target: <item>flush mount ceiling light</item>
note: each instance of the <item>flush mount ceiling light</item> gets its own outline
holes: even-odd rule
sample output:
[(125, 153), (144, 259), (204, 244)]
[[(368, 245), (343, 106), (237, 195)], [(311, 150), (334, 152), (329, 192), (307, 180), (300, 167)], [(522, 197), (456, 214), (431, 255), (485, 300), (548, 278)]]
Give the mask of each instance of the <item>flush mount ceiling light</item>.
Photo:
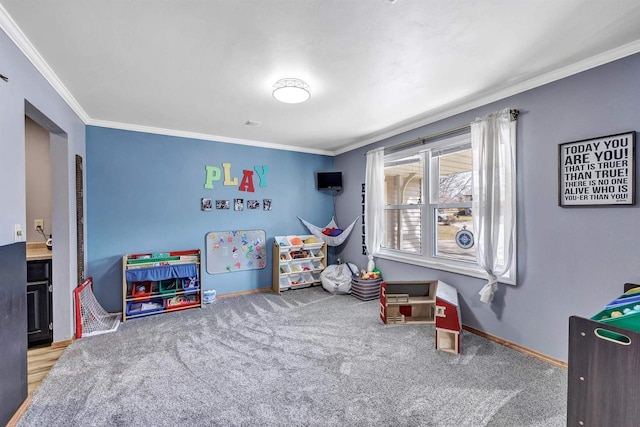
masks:
[(305, 82), (296, 78), (285, 78), (277, 81), (273, 86), (273, 97), (277, 100), (286, 103), (293, 103), (291, 104), (306, 102), (310, 97), (310, 86)]

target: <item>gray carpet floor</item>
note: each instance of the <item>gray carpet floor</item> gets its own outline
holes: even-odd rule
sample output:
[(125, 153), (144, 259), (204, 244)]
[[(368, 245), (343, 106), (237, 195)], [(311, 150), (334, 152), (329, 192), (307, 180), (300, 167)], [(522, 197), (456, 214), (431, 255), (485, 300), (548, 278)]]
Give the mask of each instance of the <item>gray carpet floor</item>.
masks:
[(379, 318), (379, 301), (362, 302), (350, 296), (334, 296), (317, 287), (284, 292), (282, 297), (268, 293), (222, 299), (204, 308), (127, 321), (114, 333), (80, 339), (69, 346), (32, 398), (32, 404), (19, 422), (20, 426), (362, 426), (530, 426), (549, 427), (566, 425), (566, 371), (464, 331), (460, 356), (434, 350), (434, 325), (383, 325)]

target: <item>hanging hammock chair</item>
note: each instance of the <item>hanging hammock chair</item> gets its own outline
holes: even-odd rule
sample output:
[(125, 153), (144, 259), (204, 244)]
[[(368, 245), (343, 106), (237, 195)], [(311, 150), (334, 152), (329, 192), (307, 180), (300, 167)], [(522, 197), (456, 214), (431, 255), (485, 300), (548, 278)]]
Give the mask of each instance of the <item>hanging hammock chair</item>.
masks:
[(335, 220), (332, 216), (331, 222), (324, 227), (318, 227), (299, 217), (298, 217), (302, 223), (306, 226), (313, 235), (323, 241), (329, 246), (338, 246), (345, 242), (359, 218), (356, 218), (345, 230), (340, 230), (335, 222)]

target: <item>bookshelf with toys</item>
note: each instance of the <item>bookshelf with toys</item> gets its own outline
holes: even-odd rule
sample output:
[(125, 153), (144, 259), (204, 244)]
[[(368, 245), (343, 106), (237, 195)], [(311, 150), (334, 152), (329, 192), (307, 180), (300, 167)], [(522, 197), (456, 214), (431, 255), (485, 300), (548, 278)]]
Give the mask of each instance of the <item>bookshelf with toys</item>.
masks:
[(273, 248), (273, 277), (272, 288), (275, 293), (280, 294), (283, 290), (302, 288), (321, 284), (320, 274), (326, 267), (327, 247), (325, 243), (317, 239), (312, 235), (303, 235), (295, 236), (275, 236)]
[(122, 259), (123, 269), (123, 309), (122, 322), (134, 318), (193, 308), (202, 307), (202, 288), (200, 282), (201, 255), (200, 250), (189, 250), (155, 253), (131, 254), (124, 255)]

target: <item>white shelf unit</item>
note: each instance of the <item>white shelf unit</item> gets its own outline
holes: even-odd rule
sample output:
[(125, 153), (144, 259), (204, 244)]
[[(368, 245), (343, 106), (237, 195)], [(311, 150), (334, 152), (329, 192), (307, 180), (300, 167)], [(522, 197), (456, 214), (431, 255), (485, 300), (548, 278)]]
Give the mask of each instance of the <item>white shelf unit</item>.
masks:
[[(327, 252), (326, 243), (319, 241), (315, 243), (303, 243), (313, 235), (292, 235), (290, 236), (275, 236), (273, 248), (273, 277), (272, 288), (275, 293), (279, 294), (285, 290), (302, 288), (320, 284), (320, 274), (326, 267), (326, 260)], [(297, 243), (296, 239), (300, 239), (303, 244), (293, 244), (292, 240)]]

